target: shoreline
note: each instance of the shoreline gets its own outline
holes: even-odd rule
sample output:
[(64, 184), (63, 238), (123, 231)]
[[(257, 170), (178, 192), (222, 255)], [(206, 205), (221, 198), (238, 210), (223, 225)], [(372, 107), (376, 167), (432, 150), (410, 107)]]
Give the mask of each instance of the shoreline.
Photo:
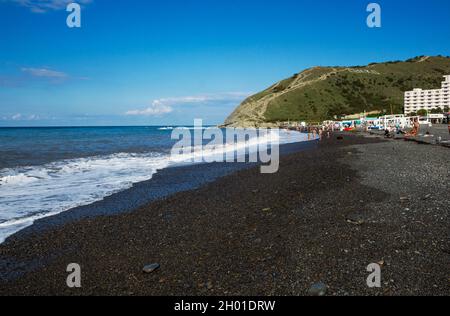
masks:
[[(179, 192), (191, 190), (198, 188), (219, 178), (240, 170), (261, 165), (258, 163), (227, 163), (223, 162), (211, 163), (205, 163), (181, 162), (157, 170), (150, 179), (134, 183), (128, 188), (117, 191), (98, 200), (77, 206), (71, 207), (64, 211), (52, 212), (52, 215), (44, 216), (35, 220), (32, 224), (25, 227), (8, 236), (1, 244), (12, 238), (19, 238), (37, 233), (75, 221), (85, 218), (118, 214), (132, 211), (146, 204), (169, 196)], [(285, 143), (280, 145), (280, 155), (284, 155), (291, 152), (302, 151), (315, 146), (316, 140), (309, 140), (307, 141)]]
[[(445, 196), (433, 195), (445, 192), (442, 182), (433, 187), (422, 187), (407, 177), (387, 188), (381, 175), (406, 167), (389, 160), (392, 149), (403, 157), (420, 150), (420, 145), (403, 142), (396, 144), (380, 140), (345, 134), (343, 141), (325, 140), (314, 149), (282, 155), (280, 172), (274, 175), (260, 175), (257, 168), (244, 168), (196, 188), (165, 197), (127, 213), (81, 219), (43, 232), (10, 239), (0, 247), (0, 294), (5, 295), (226, 295), (305, 295), (312, 284), (322, 281), (329, 286), (329, 295), (446, 295), (450, 293), (447, 277), (449, 272), (448, 213)], [(382, 261), (386, 282), (381, 289), (368, 289), (365, 284), (366, 265)], [(68, 289), (65, 284), (66, 265), (73, 262), (80, 263), (83, 273), (83, 288), (75, 290)], [(436, 164), (438, 158), (448, 157), (448, 149), (427, 146), (430, 167), (442, 171)], [(142, 274), (142, 267), (153, 262), (161, 263), (161, 269), (150, 275)], [(414, 170), (425, 166), (418, 154), (411, 172), (418, 175), (422, 170)], [(400, 200), (402, 194), (411, 194), (406, 204)], [(427, 189), (434, 197), (423, 200)], [(409, 268), (414, 257), (417, 264)], [(370, 170), (375, 164), (380, 170)], [(411, 271), (420, 273), (410, 276)], [(355, 225), (360, 220), (365, 224)]]
[[(232, 163), (221, 162), (217, 163), (183, 163), (158, 170), (151, 179), (133, 184), (130, 188), (117, 192), (93, 203), (72, 208), (53, 215), (36, 220), (32, 225), (26, 227), (6, 238), (5, 243), (10, 239), (18, 239), (25, 238), (34, 234), (39, 234), (53, 228), (83, 219), (94, 218), (100, 216), (109, 216), (132, 212), (147, 204), (163, 199), (180, 192), (194, 190), (199, 188), (220, 178), (241, 170), (259, 166), (259, 163)], [(316, 147), (317, 141), (312, 140), (302, 142), (283, 144), (280, 147), (280, 155), (286, 155), (290, 153), (306, 150)]]

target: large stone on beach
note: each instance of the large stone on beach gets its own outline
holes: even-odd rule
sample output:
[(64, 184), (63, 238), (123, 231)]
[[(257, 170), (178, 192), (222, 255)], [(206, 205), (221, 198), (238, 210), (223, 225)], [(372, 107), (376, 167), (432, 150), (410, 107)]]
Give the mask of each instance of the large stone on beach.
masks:
[(157, 263), (153, 263), (155, 264), (152, 264), (144, 266), (143, 271), (145, 273), (149, 274), (154, 272), (160, 268), (160, 265)]
[(327, 285), (321, 282), (313, 285), (308, 292), (308, 295), (311, 296), (325, 296), (327, 292), (328, 288)]
[(366, 221), (366, 220), (362, 214), (358, 213), (352, 213), (347, 215), (346, 220), (349, 223), (355, 225), (363, 225)]

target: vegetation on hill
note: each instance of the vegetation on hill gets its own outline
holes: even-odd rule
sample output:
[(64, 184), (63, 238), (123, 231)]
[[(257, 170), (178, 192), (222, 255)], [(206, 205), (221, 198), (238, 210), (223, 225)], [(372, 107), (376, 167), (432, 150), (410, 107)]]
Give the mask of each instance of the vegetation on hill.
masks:
[(265, 90), (246, 99), (231, 115), (226, 121), (224, 125), (243, 126), (259, 126), (280, 121), (321, 121), (335, 118), (354, 113), (377, 111), (388, 113), (403, 113), (404, 92), (414, 88), (431, 89), (439, 89), (443, 80), (442, 76), (450, 74), (450, 57), (439, 56), (435, 57), (420, 56), (404, 61), (399, 61), (380, 63), (373, 63), (367, 66), (345, 67), (317, 67), (309, 69), (277, 83)]

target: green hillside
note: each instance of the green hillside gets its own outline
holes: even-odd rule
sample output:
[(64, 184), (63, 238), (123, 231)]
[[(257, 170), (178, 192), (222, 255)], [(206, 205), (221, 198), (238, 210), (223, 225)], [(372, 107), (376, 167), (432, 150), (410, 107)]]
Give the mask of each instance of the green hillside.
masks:
[(435, 57), (420, 56), (403, 62), (399, 61), (382, 63), (376, 63), (365, 66), (349, 67), (316, 67), (304, 71), (280, 82), (259, 93), (248, 98), (236, 109), (226, 121), (225, 125), (242, 126), (258, 126), (279, 121), (321, 121), (349, 114), (373, 111), (375, 110), (399, 113), (403, 113), (403, 97), (405, 91), (418, 87), (425, 89), (436, 89), (441, 87), (442, 76), (450, 74), (450, 58), (441, 56)]

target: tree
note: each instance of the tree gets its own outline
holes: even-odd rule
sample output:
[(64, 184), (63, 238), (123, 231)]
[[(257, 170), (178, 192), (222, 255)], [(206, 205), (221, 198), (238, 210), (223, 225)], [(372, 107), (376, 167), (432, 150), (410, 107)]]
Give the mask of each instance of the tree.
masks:
[(450, 110), (448, 106), (445, 106), (444, 108), (444, 112), (448, 113), (449, 111), (450, 113)]
[(417, 115), (420, 116), (427, 116), (428, 114), (427, 110), (423, 109), (422, 109), (418, 111), (417, 110)]
[(435, 108), (431, 110), (430, 113), (433, 114), (440, 114), (444, 111), (440, 108)]

